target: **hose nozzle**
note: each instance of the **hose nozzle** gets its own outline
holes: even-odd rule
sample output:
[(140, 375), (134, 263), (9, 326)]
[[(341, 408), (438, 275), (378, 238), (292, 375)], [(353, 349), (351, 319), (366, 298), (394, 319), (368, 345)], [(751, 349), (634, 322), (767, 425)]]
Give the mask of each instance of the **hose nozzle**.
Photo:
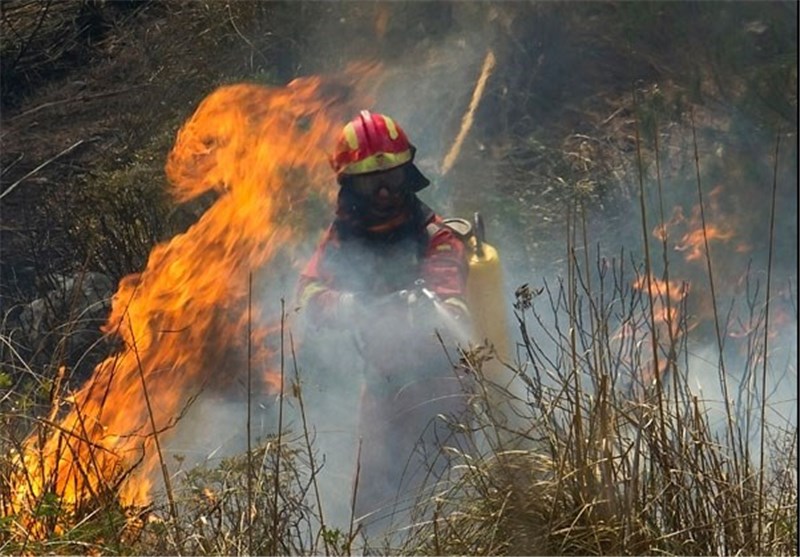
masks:
[(439, 301), (439, 297), (436, 293), (429, 289), (425, 286), (426, 284), (425, 280), (420, 278), (415, 281), (414, 285), (416, 290), (421, 294), (427, 298), (432, 302), (436, 303)]
[(437, 294), (432, 291), (424, 287), (420, 289), (421, 293), (428, 298), (434, 303), (439, 301), (439, 298)]
[(474, 235), (476, 244), (475, 249), (477, 256), (481, 258), (484, 257), (484, 252), (483, 245), (485, 241), (485, 231), (484, 222), (482, 216), (479, 212), (475, 212), (473, 217), (474, 225)]

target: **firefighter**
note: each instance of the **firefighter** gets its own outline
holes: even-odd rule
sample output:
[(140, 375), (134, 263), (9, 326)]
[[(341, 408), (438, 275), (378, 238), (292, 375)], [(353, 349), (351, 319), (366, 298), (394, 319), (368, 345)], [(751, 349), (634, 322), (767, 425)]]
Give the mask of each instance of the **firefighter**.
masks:
[[(402, 129), (391, 117), (365, 110), (342, 128), (331, 162), (339, 186), (336, 215), (300, 276), (298, 302), (316, 331), (350, 332), (359, 339), (355, 350), (366, 363), (361, 389), (358, 434), (362, 441), (362, 476), (359, 485), (359, 513), (375, 511), (392, 491), (398, 492), (401, 472), (425, 431), (432, 432), (431, 422), (438, 415), (456, 407), (451, 402), (457, 397), (452, 368), (431, 330), (444, 322), (468, 327), (469, 314), (465, 301), (468, 261), (467, 246), (454, 231), (443, 223), (443, 219), (417, 197), (417, 193), (431, 183), (414, 164), (415, 149)], [(317, 359), (330, 368), (333, 357), (339, 357), (336, 385), (352, 383), (354, 353), (344, 352), (338, 340), (332, 352)], [(419, 295), (420, 283), (435, 297), (434, 320), (409, 319), (427, 310), (429, 315), (432, 304)], [(317, 344), (318, 336), (305, 344)]]
[(413, 163), (415, 149), (400, 126), (389, 117), (364, 110), (343, 128), (331, 161), (340, 187), (335, 218), (301, 276), (299, 303), (307, 308), (310, 318), (322, 325), (344, 326), (364, 304), (389, 294), (405, 292), (410, 296), (415, 282), (421, 279), (427, 288), (438, 296), (445, 307), (457, 319), (467, 319), (468, 313), (464, 300), (468, 267), (464, 244), (450, 228), (442, 225), (442, 218), (415, 195), (431, 183)]

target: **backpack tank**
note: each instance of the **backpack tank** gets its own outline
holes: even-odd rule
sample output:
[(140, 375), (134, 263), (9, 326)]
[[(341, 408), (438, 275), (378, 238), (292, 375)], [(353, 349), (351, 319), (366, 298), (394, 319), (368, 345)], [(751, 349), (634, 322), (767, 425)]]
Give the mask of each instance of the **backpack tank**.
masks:
[(479, 213), (475, 213), (474, 225), (465, 219), (455, 218), (445, 220), (444, 224), (455, 231), (468, 247), (469, 272), (467, 282), (466, 302), (472, 318), (475, 342), (491, 345), (502, 360), (511, 358), (511, 351), (504, 299), (504, 280), (500, 258), (497, 249), (485, 241), (484, 225)]

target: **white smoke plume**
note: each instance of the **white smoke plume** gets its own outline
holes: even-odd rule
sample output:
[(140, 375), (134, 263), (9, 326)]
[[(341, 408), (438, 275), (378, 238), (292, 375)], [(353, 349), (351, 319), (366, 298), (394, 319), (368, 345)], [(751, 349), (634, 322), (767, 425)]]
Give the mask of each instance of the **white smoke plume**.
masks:
[[(509, 17), (514, 9), (480, 4), (441, 3), (449, 26), (420, 18), (424, 8), (413, 3), (323, 4), (312, 6), (314, 24), (303, 39), (306, 54), (298, 71), (328, 73), (355, 59), (378, 57), (386, 69), (374, 106), (364, 107), (395, 117), (418, 148), (417, 164), (434, 184), (419, 196), (444, 216), (470, 217), (471, 211), (482, 210), (488, 224), (488, 240), (497, 247), (505, 265), (508, 320), (513, 325), (513, 291), (524, 283), (533, 289), (556, 284), (565, 277), (568, 229), (565, 222), (544, 223), (539, 229), (548, 238), (521, 235), (519, 222), (498, 208), (528, 203), (531, 209), (517, 208), (516, 219), (541, 219), (535, 207), (548, 204), (548, 191), (562, 187), (555, 179), (534, 203), (508, 197), (510, 191), (503, 182), (515, 171), (487, 140), (496, 139), (501, 114), (481, 112), (451, 175), (440, 176), (442, 159), (455, 138), (486, 52), (499, 47), (497, 69), (486, 98), (511, 103), (515, 91), (502, 91), (502, 83), (522, 84), (516, 76), (529, 72), (532, 84), (542, 63), (557, 66), (559, 50), (547, 51), (548, 45), (521, 45), (530, 51), (529, 66), (512, 67), (519, 59), (501, 53), (515, 50)], [(724, 173), (728, 157), (736, 157), (736, 137), (728, 144), (699, 137), (705, 198), (719, 184), (729, 196), (709, 218), (716, 224), (733, 224), (741, 249), (732, 242), (711, 243), (719, 307), (728, 326), (724, 328), (725, 356), (731, 374), (730, 393), (742, 393), (747, 383), (757, 383), (758, 366), (748, 365), (730, 337), (736, 323), (745, 323), (747, 289), (739, 279), (747, 273), (762, 286), (754, 305), (763, 310), (768, 245), (769, 193), (772, 184), (771, 137), (762, 137), (761, 152), (751, 154), (758, 172), (749, 180)], [(304, 356), (303, 343), (298, 343), (300, 371), (308, 404), (308, 418), (319, 457), (325, 463), (319, 475), (326, 515), (335, 527), (346, 528), (350, 515), (358, 440), (361, 379), (366, 372), (358, 337), (351, 331), (321, 334), (313, 339), (317, 362)], [(796, 152), (780, 159), (778, 166), (779, 197), (774, 267), (770, 294), (772, 319), (782, 319), (778, 334), (770, 340), (767, 388), (770, 393), (768, 421), (796, 426), (796, 393), (796, 368), (796, 197)], [(625, 257), (626, 264), (639, 265), (644, 254), (635, 152), (628, 152), (617, 185), (632, 192), (628, 198), (611, 196), (612, 207), (587, 206), (586, 217), (590, 269), (601, 258)], [(245, 414), (241, 401), (215, 402), (207, 399), (196, 406), (191, 433), (176, 436), (171, 449), (185, 454), (195, 451), (204, 460), (242, 450)], [(672, 128), (664, 140), (661, 165), (665, 219), (670, 219), (674, 207), (681, 207), (687, 216), (698, 203), (691, 128)], [(698, 393), (706, 400), (712, 420), (719, 417), (718, 349), (707, 323), (701, 340), (689, 345), (687, 366)], [(670, 238), (671, 279), (692, 281), (691, 308), (707, 319), (709, 288), (704, 259), (684, 264), (685, 251), (674, 236)], [(655, 277), (662, 273), (660, 245), (651, 232), (660, 222), (654, 162), (651, 156), (644, 165), (645, 202)], [(287, 271), (287, 278), (257, 292), (261, 300), (292, 300), (299, 263)], [(388, 455), (398, 463), (409, 457), (389, 439), (372, 439), (364, 454)], [(274, 432), (276, 399), (260, 400), (261, 436)], [(391, 328), (385, 333), (375, 330), (368, 349), (386, 354), (399, 342)], [(296, 433), (302, 428), (295, 401), (287, 399), (286, 427)], [(301, 325), (290, 301), (288, 326), (298, 338)], [(573, 221), (581, 265), (584, 258), (581, 225)], [(555, 201), (561, 208), (544, 215), (548, 220), (554, 212), (566, 217), (569, 205), (563, 197)], [(317, 239), (309, 236), (304, 252), (309, 255)], [(397, 492), (398, 483), (387, 485), (386, 498)], [(339, 376), (324, 372), (324, 367), (338, 368)], [(317, 228), (320, 233), (329, 222), (320, 221)], [(440, 362), (443, 373), (451, 372), (445, 362)], [(425, 38), (414, 43), (408, 36)], [(530, 334), (543, 334), (535, 326)], [(726, 313), (733, 306), (739, 314)]]

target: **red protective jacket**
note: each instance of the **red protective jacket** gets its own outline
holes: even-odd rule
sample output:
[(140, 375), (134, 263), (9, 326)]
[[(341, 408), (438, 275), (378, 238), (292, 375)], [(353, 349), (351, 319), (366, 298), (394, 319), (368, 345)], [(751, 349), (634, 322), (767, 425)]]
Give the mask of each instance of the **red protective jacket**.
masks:
[(347, 292), (368, 296), (380, 296), (399, 290), (413, 288), (416, 279), (424, 279), (426, 288), (437, 294), (457, 316), (466, 315), (467, 311), (464, 301), (468, 268), (466, 248), (462, 240), (449, 228), (442, 224), (442, 219), (415, 197), (407, 222), (388, 233), (375, 234), (366, 231), (341, 212), (325, 233), (315, 252), (301, 274), (298, 291), (298, 303), (305, 308), (310, 319), (322, 325), (334, 325), (341, 294)]

